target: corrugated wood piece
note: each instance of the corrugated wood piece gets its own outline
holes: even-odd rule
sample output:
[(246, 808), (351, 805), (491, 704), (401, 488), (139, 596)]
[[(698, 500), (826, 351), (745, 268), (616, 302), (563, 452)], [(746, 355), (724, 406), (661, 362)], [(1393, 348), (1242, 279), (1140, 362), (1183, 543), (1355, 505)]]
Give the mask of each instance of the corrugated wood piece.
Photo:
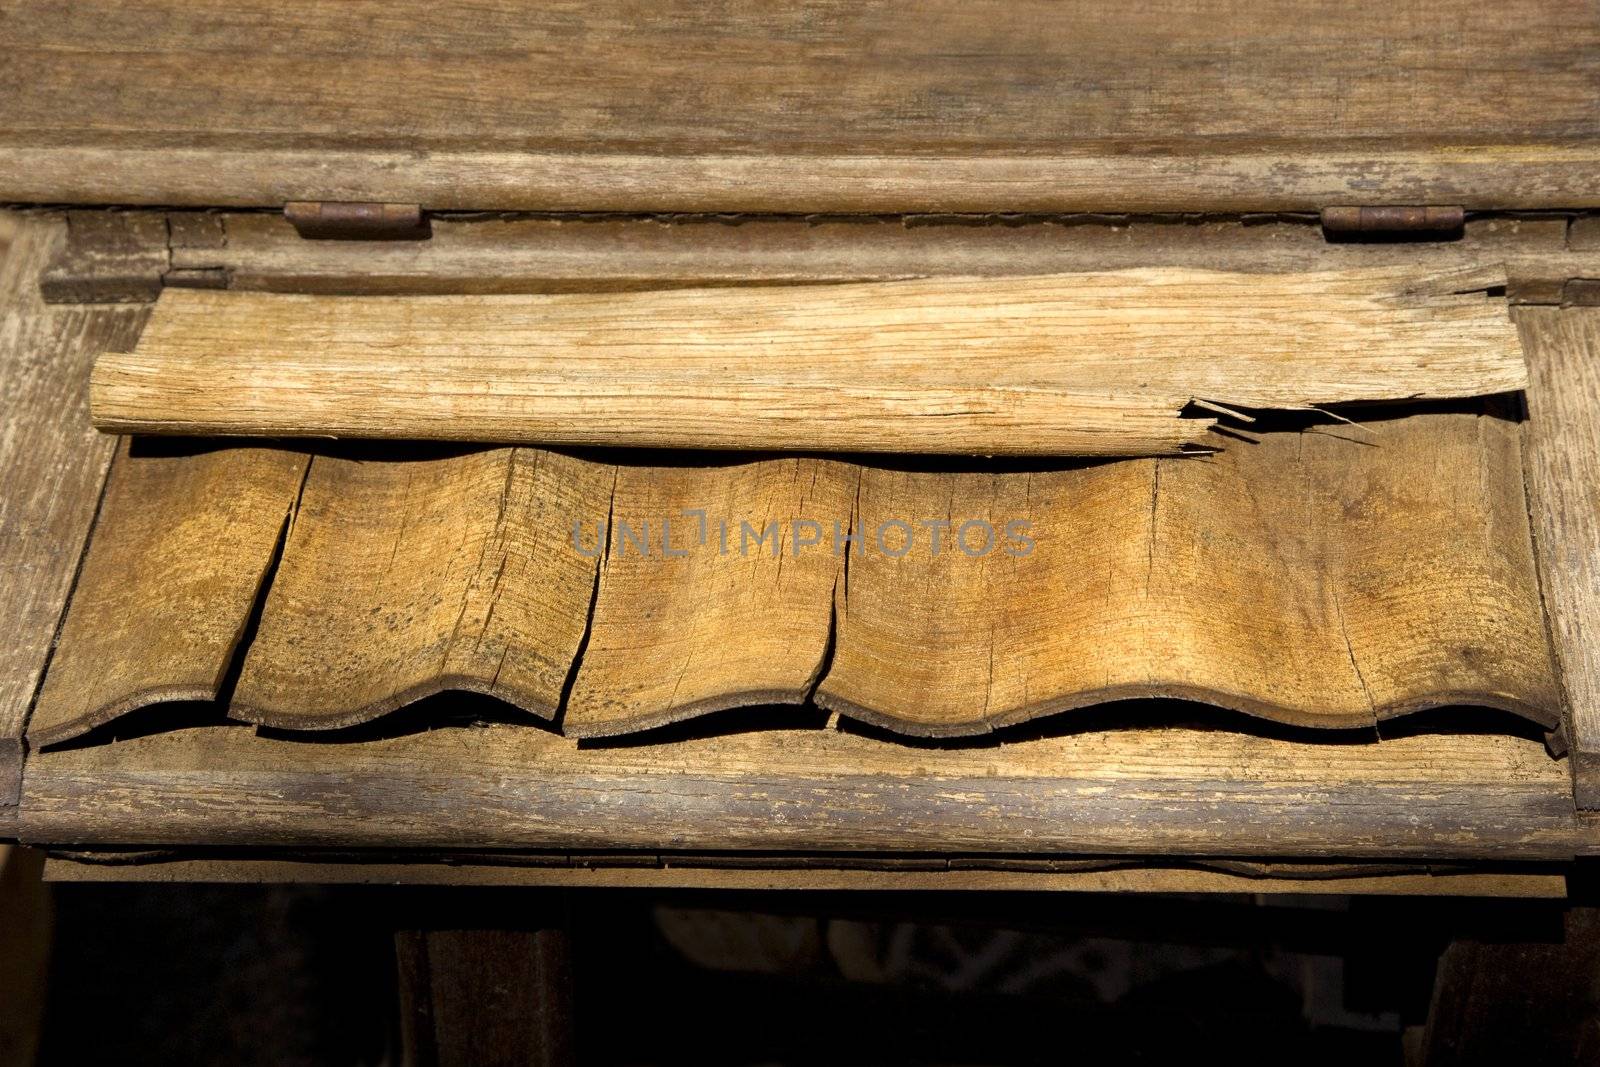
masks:
[(126, 439), (112, 468), (100, 514), (58, 642), (69, 651), (53, 659), (28, 729), (28, 741), (35, 747), (64, 740), (135, 709), (162, 701), (208, 701), (217, 697), (303, 479), (309, 456), (302, 452), (265, 448), (207, 448), (170, 454), (135, 451)]
[(22, 758), (22, 735), (88, 534), (115, 442), (90, 430), (87, 421), (87, 374), (96, 350), (131, 345), (145, 321), (147, 310), (100, 307), (48, 308), (41, 303), (36, 279), (64, 237), (59, 220), (0, 212), (0, 383), (0, 579), (0, 812), (15, 805)]
[(203, 727), (37, 753), (30, 757), (20, 832), (27, 841), (128, 846), (199, 844), (211, 846), (844, 851), (1142, 855), (1561, 860), (1600, 851), (1600, 829), (1574, 812), (1567, 772), (1536, 740), (1495, 734), (1421, 734), (1332, 745), (1217, 729), (1150, 727), (1017, 739), (1003, 745), (916, 749), (839, 730), (756, 730), (658, 745), (590, 747), (521, 724), (426, 730), (354, 744), (316, 744), (255, 734), (246, 727)]
[(1548, 611), (1570, 710), (1566, 722), (1576, 801), (1584, 809), (1600, 808), (1600, 311), (1585, 309), (1525, 309), (1516, 316), (1527, 352), (1532, 380), (1528, 393), (1530, 442), (1527, 451), (1530, 504)]
[(1430, 706), (1467, 702), (1509, 709), (1554, 727), (1560, 704), (1539, 600), (1522, 485), (1517, 423), (1489, 415), (1439, 413), (1271, 435), (1203, 459), (1127, 461), (1049, 472), (951, 475), (864, 469), (859, 524), (891, 549), (853, 557), (840, 595), (837, 651), (816, 700), (847, 715), (918, 733), (966, 734), (1068, 708), (1131, 696), (1183, 696), (1312, 726), (1354, 726)]
[[(849, 716), (917, 734), (967, 734), (1091, 703), (1134, 696), (1182, 696), (1291, 722), (1343, 728), (1446, 703), (1501, 707), (1553, 727), (1561, 704), (1538, 593), (1522, 478), (1519, 425), (1492, 413), (1428, 413), (1270, 433), (1211, 457), (1121, 461), (1033, 471), (903, 471), (806, 458), (674, 469), (610, 466), (533, 450), (487, 450), (403, 462), (317, 456), (233, 699), (236, 717), (288, 727), (349, 726), (441, 688), (473, 688), (550, 717), (578, 660), (562, 728), (580, 737), (628, 731), (741, 704), (816, 700)], [(136, 640), (84, 640), (69, 626), (51, 673), (95, 678), (102, 689), (75, 711), (77, 728), (128, 706), (164, 671), (181, 676)], [(78, 596), (87, 605), (111, 595), (161, 600), (167, 576), (147, 590), (91, 566)], [(148, 494), (144, 508), (162, 516), (213, 507), (177, 478), (175, 492)], [(148, 530), (106, 530), (104, 543), (143, 543)], [(244, 607), (223, 603), (213, 624), (232, 632)], [(122, 523), (122, 509), (107, 508), (105, 526)]]
[(571, 550), (568, 531), (573, 521), (603, 519), (613, 477), (611, 467), (536, 449), (501, 449), (395, 462), (316, 456), (286, 541), (284, 557), (264, 606), (256, 639), (247, 652), (231, 705), (234, 717), (283, 727), (328, 728), (364, 721), (429, 693), (451, 688), (492, 694), (543, 717), (554, 715), (586, 625), (597, 563)]
[(1337, 402), (1473, 396), (1521, 389), (1527, 372), (1503, 302), (1480, 291), (1505, 282), (1503, 271), (1434, 273), (1399, 267), (1294, 276), (1158, 270), (1002, 279), (939, 279), (865, 284), (606, 294), (361, 298), (167, 290), (134, 354), (107, 353), (95, 365), (91, 393), (95, 425), (120, 432), (412, 438), (521, 443), (981, 454), (1170, 455), (1205, 442), (1214, 419), (1178, 417), (1192, 401), (1258, 408), (1297, 408)]
[[(590, 636), (562, 722), (563, 732), (580, 737), (619, 733), (737, 706), (805, 702), (823, 670), (831, 636), (831, 601), (843, 560), (827, 550), (838, 518), (847, 532), (858, 476), (856, 467), (833, 460), (798, 458), (704, 468), (620, 467), (608, 531), (594, 529), (603, 518), (584, 523), (583, 546), (606, 545)], [(814, 544), (797, 552), (796, 539)]]
[(1214, 0), (1154, 7), (1040, 0), (944, 0), (919, 6), (914, 20), (889, 0), (802, 5), (756, 0), (716, 6), (677, 0), (640, 12), (625, 2), (343, 4), (319, 0), (53, 4), (27, 0), (9, 7), (0, 137), (0, 200), (274, 205), (297, 199), (417, 202), (430, 208), (759, 211), (1312, 209), (1342, 203), (1558, 206), (1594, 201), (1597, 23), (1586, 0), (1513, 0), (1490, 7), (1467, 0), (1354, 5), (1316, 0)]

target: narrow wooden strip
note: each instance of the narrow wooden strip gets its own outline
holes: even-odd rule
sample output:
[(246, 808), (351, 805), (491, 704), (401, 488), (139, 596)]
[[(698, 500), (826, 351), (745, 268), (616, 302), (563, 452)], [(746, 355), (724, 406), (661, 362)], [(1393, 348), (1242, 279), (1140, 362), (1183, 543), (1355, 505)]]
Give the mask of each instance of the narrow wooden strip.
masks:
[(20, 818), (25, 840), (130, 846), (235, 846), (837, 851), (841, 850), (1142, 855), (1558, 860), (1600, 851), (1600, 830), (1574, 813), (1566, 770), (1535, 740), (1491, 734), (1427, 734), (1339, 745), (1274, 739), (1219, 729), (1143, 728), (1021, 739), (999, 746), (918, 749), (835, 730), (748, 731), (659, 745), (589, 748), (542, 730), (502, 724), (434, 730), (340, 746), (258, 736), (243, 727), (202, 727), (31, 756)]
[(125, 440), (112, 467), (98, 523), (27, 733), (32, 747), (60, 742), (144, 705), (165, 701), (202, 701), (216, 698), (305, 475), (307, 456), (299, 451), (259, 448), (211, 448), (152, 454)]
[(87, 537), (116, 442), (90, 431), (87, 421), (87, 374), (95, 351), (109, 347), (130, 347), (148, 315), (144, 308), (48, 308), (39, 300), (38, 277), (65, 237), (59, 217), (0, 213), (0, 375), (0, 580), (0, 807), (3, 811), (16, 803), (24, 730)]
[(1566, 726), (1577, 805), (1586, 810), (1600, 809), (1600, 642), (1600, 517), (1596, 511), (1600, 490), (1600, 352), (1600, 312), (1587, 309), (1528, 309), (1518, 313), (1517, 320), (1529, 358), (1532, 380), (1528, 393), (1530, 443), (1526, 454), (1532, 516), (1547, 610), (1569, 704)]
[(535, 449), (496, 449), (385, 463), (319, 455), (313, 463), (257, 633), (245, 659), (230, 711), (235, 718), (284, 727), (322, 729), (362, 722), (429, 693), (451, 688), (488, 693), (548, 719), (554, 715), (586, 625), (597, 561), (577, 553), (570, 541), (572, 525), (605, 519), (613, 474), (609, 466)]
[(265, 859), (223, 860), (183, 859), (133, 866), (105, 866), (52, 856), (45, 861), (44, 878), (49, 882), (272, 883), (590, 887), (689, 889), (936, 890), (1194, 893), (1321, 894), (1335, 888), (1340, 894), (1560, 899), (1568, 896), (1567, 876), (1559, 871), (1351, 875), (1330, 886), (1326, 879), (1281, 877), (1268, 880), (1218, 871), (1153, 866), (1081, 871), (962, 870), (939, 871), (834, 869), (626, 868), (527, 867), (455, 863), (344, 863)]
[(405, 294), (598, 292), (690, 287), (883, 281), (932, 276), (1006, 276), (1169, 267), (1263, 273), (1289, 273), (1404, 265), (1427, 270), (1481, 269), (1504, 263), (1510, 302), (1559, 303), (1568, 278), (1600, 277), (1600, 243), (1568, 249), (1567, 219), (1469, 219), (1461, 240), (1429, 243), (1328, 242), (1315, 222), (1215, 221), (1174, 223), (1104, 216), (1024, 220), (1004, 216), (870, 220), (725, 220), (497, 219), (435, 217), (428, 242), (306, 242), (285, 219), (273, 213), (169, 213), (172, 238), (167, 283), (295, 293)]
[(253, 208), (300, 200), (414, 202), (432, 210), (575, 212), (698, 212), (799, 213), (1310, 212), (1336, 203), (1457, 204), (1471, 210), (1565, 210), (1600, 207), (1592, 177), (1600, 151), (1581, 139), (1532, 144), (1508, 139), (1454, 141), (1440, 147), (1338, 145), (1291, 140), (1246, 146), (1154, 145), (1133, 152), (1094, 144), (1069, 154), (850, 155), (824, 154), (695, 155), (438, 148), (419, 158), (414, 150), (293, 144), (246, 147), (202, 143), (152, 147), (127, 138), (109, 145), (94, 136), (71, 144), (46, 134), (0, 138), (0, 200), (29, 203), (131, 204)]
[(606, 545), (589, 641), (562, 722), (563, 732), (581, 738), (636, 730), (724, 708), (805, 701), (822, 669), (830, 638), (832, 594), (842, 568), (842, 554), (832, 551), (835, 537), (848, 535), (858, 469), (834, 460), (797, 458), (715, 467), (620, 467), (608, 530), (594, 530), (606, 517), (585, 522), (584, 545)]
[(1343, 401), (1472, 396), (1520, 389), (1527, 374), (1502, 302), (1470, 291), (1505, 282), (1498, 272), (1436, 274), (1396, 268), (1303, 275), (1246, 275), (1172, 269), (1000, 279), (941, 279), (850, 285), (583, 295), (356, 299), (168, 290), (135, 354), (106, 353), (96, 365), (92, 390), (94, 421), (103, 429), (774, 449), (1113, 455), (1173, 454), (1199, 442), (1211, 422), (1176, 417), (1194, 399), (1245, 407), (1297, 407)]
[(837, 651), (816, 695), (819, 704), (880, 725), (931, 735), (969, 734), (1053, 712), (1124, 697), (1182, 696), (1311, 726), (1354, 726), (1427, 707), (1463, 702), (1506, 709), (1553, 727), (1561, 706), (1539, 604), (1522, 489), (1517, 424), (1491, 415), (1438, 413), (1264, 435), (1204, 458), (1116, 462), (1048, 472), (950, 475), (864, 469), (858, 513), (867, 551), (853, 556), (840, 594)]

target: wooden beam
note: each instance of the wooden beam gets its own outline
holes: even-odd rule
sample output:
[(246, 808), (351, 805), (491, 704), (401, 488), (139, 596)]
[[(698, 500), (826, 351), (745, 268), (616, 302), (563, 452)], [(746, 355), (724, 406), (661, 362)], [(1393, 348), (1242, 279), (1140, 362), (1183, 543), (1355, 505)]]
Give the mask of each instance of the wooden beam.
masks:
[(779, 857), (766, 867), (702, 866), (666, 861), (646, 866), (524, 866), (511, 861), (480, 863), (413, 857), (412, 862), (355, 861), (255, 858), (207, 859), (181, 854), (141, 864), (108, 865), (52, 855), (44, 864), (47, 881), (110, 883), (278, 883), (605, 888), (850, 891), (1038, 891), (1107, 893), (1344, 894), (1366, 895), (1564, 898), (1568, 880), (1563, 870), (1362, 872), (1362, 866), (1352, 866), (1347, 874), (1333, 875), (1325, 868), (1298, 876), (1292, 864), (1279, 864), (1272, 877), (1193, 867), (1138, 864), (1076, 870), (1066, 868), (901, 869), (807, 863), (798, 855), (790, 867)]
[(1528, 446), (1526, 450), (1530, 503), (1546, 611), (1570, 709), (1564, 720), (1576, 802), (1584, 810), (1600, 809), (1600, 624), (1600, 388), (1600, 309), (1526, 309), (1516, 313), (1530, 367)]
[(1151, 856), (1560, 861), (1600, 853), (1600, 827), (1574, 812), (1566, 769), (1537, 740), (1498, 734), (1419, 734), (1339, 744), (1241, 732), (1234, 728), (1158, 726), (1014, 739), (1005, 744), (909, 750), (873, 736), (823, 729), (767, 729), (651, 745), (589, 747), (524, 724), (494, 724), (415, 731), (340, 745), (257, 735), (250, 727), (204, 726), (36, 753), (29, 758), (19, 828), (24, 839), (39, 844), (311, 848), (850, 851)]
[(1490, 10), (1471, 0), (1433, 0), (1422, 19), (1409, 5), (1368, 5), (1353, 19), (1345, 7), (1288, 0), (1215, 0), (1178, 9), (1024, 0), (930, 0), (907, 33), (903, 9), (888, 0), (827, 4), (812, 12), (765, 0), (715, 7), (673, 0), (643, 19), (623, 0), (597, 0), (574, 10), (395, 0), (377, 20), (330, 2), (293, 10), (259, 0), (156, 0), (132, 10), (108, 0), (59, 5), (25, 0), (7, 13), (6, 111), (0, 118), (0, 201), (279, 206), (291, 200), (396, 201), (462, 209), (657, 211), (1315, 210), (1333, 204), (1462, 204), (1469, 208), (1596, 206), (1593, 84), (1583, 62), (1600, 44), (1585, 0), (1507, 0)]
[(1258, 408), (1301, 408), (1345, 401), (1464, 397), (1518, 390), (1527, 382), (1521, 352), (1501, 302), (1480, 292), (1505, 282), (1500, 272), (1437, 274), (1394, 268), (1306, 275), (1246, 275), (1196, 271), (1146, 271), (1004, 279), (936, 279), (872, 284), (588, 295), (358, 299), (166, 290), (136, 352), (103, 355), (90, 387), (95, 425), (116, 432), (437, 439), (510, 443), (778, 450), (1101, 456), (1175, 454), (1206, 443), (1215, 418), (1180, 418), (1191, 403)]

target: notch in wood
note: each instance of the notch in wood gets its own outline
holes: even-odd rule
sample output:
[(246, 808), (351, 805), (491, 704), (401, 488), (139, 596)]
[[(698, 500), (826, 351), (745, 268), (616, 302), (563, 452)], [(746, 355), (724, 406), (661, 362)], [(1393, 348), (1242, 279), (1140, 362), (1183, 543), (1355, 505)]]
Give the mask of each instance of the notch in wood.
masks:
[(1335, 206), (1322, 209), (1320, 222), (1327, 241), (1427, 241), (1452, 240), (1461, 236), (1464, 230), (1465, 210), (1462, 206)]
[(431, 227), (419, 204), (302, 201), (285, 203), (283, 214), (302, 238), (322, 240), (421, 240), (431, 237)]

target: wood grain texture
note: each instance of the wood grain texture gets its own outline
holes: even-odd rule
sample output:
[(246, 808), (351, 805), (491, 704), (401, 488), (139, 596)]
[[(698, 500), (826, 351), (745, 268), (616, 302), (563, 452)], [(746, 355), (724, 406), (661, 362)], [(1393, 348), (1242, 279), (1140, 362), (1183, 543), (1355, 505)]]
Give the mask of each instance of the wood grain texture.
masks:
[(1252, 275), (1176, 270), (998, 279), (941, 279), (850, 285), (573, 295), (350, 298), (166, 290), (136, 351), (103, 355), (94, 369), (90, 402), (97, 427), (120, 432), (406, 438), (687, 448), (1069, 455), (1171, 455), (1207, 442), (1213, 419), (1179, 417), (1193, 401), (1257, 408), (1299, 408), (1336, 402), (1473, 396), (1522, 389), (1527, 371), (1503, 302), (1481, 291), (1505, 282), (1500, 271), (1441, 274), (1393, 268), (1297, 275)]
[(1495, 734), (1421, 734), (1337, 745), (1263, 737), (1224, 729), (1149, 727), (1020, 739), (1003, 745), (918, 749), (838, 730), (760, 730), (654, 745), (589, 748), (535, 727), (493, 725), (427, 730), (352, 744), (321, 744), (257, 735), (245, 727), (199, 727), (91, 746), (49, 750), (30, 756), (20, 817), (25, 841), (119, 846), (495, 848), (950, 852), (1061, 854), (1556, 860), (1600, 851), (1600, 828), (1574, 812), (1567, 773), (1536, 740)]
[(265, 448), (209, 448), (173, 454), (136, 453), (125, 439), (112, 467), (94, 536), (90, 542), (53, 659), (28, 728), (28, 742), (35, 747), (63, 741), (145, 705), (168, 701), (207, 701), (216, 699), (302, 482), (309, 457), (302, 452)]
[(1600, 312), (1588, 309), (1525, 309), (1516, 316), (1529, 360), (1532, 382), (1529, 389), (1530, 439), (1526, 454), (1531, 509), (1547, 608), (1570, 710), (1565, 722), (1577, 804), (1587, 810), (1600, 809), (1600, 651), (1593, 636), (1600, 631), (1600, 515), (1596, 509), (1600, 488), (1600, 425), (1595, 408), (1600, 402)]
[(587, 622), (597, 562), (571, 550), (568, 539), (573, 521), (603, 521), (613, 476), (610, 467), (536, 449), (501, 449), (395, 462), (316, 456), (286, 540), (282, 563), (264, 605), (258, 634), (246, 654), (230, 713), (239, 719), (292, 728), (333, 728), (364, 721), (420, 697), (448, 688), (487, 693), (545, 717), (554, 716)]
[(171, 212), (168, 285), (327, 294), (555, 293), (899, 280), (927, 276), (998, 276), (1094, 272), (1157, 267), (1287, 273), (1408, 265), (1421, 270), (1471, 270), (1505, 266), (1509, 302), (1560, 303), (1567, 279), (1600, 277), (1600, 240), (1569, 246), (1566, 218), (1481, 218), (1468, 220), (1460, 240), (1428, 243), (1328, 242), (1314, 221), (1221, 220), (1168, 222), (1097, 216), (1026, 220), (1016, 217), (945, 217), (878, 220), (726, 220), (668, 221), (588, 217), (579, 219), (434, 217), (431, 239), (421, 242), (305, 241), (283, 217), (272, 214)]
[[(831, 599), (843, 568), (842, 557), (829, 550), (837, 521), (847, 533), (859, 473), (853, 465), (825, 459), (796, 458), (714, 467), (619, 467), (589, 640), (562, 721), (563, 733), (584, 738), (635, 730), (732, 707), (806, 702), (823, 670), (832, 635)], [(599, 544), (599, 531), (584, 534), (585, 545)]]
[(1586, 0), (1511, 0), (1490, 10), (1464, 0), (1350, 6), (1323, 0), (1206, 0), (1151, 9), (1072, 3), (943, 0), (919, 8), (912, 33), (902, 6), (886, 1), (797, 5), (756, 0), (712, 7), (680, 0), (641, 13), (623, 2), (338, 4), (328, 0), (72, 5), (23, 0), (4, 9), (8, 61), (0, 89), (8, 104), (0, 135), (0, 198), (11, 200), (272, 205), (295, 199), (398, 200), (471, 209), (836, 211), (1311, 208), (1338, 202), (1465, 203), (1469, 208), (1593, 204), (1599, 31)]
[[(840, 594), (837, 651), (816, 695), (819, 704), (877, 724), (933, 735), (974, 733), (1056, 711), (1127, 697), (1182, 696), (1307, 725), (1354, 726), (1432, 706), (1466, 702), (1506, 708), (1553, 728), (1560, 704), (1539, 598), (1523, 494), (1517, 424), (1491, 415), (1438, 413), (1260, 437), (1211, 457), (1117, 462), (1048, 472), (952, 475), (864, 469), (858, 506), (861, 527), (902, 550), (908, 534), (885, 526), (909, 521), (918, 527), (902, 556), (878, 550), (853, 558)], [(1019, 534), (980, 556), (974, 550), (1014, 526)]]
[(95, 349), (132, 345), (145, 319), (147, 310), (100, 307), (47, 308), (38, 297), (38, 277), (65, 236), (59, 218), (0, 212), (0, 231), (7, 247), (0, 259), (0, 482), (0, 670), (0, 812), (16, 804), (24, 730), (89, 531), (113, 449), (114, 439), (94, 434), (87, 425), (87, 374)]
[(648, 867), (522, 866), (458, 862), (342, 862), (259, 858), (228, 860), (183, 857), (136, 865), (106, 865), (53, 856), (46, 860), (44, 876), (50, 882), (131, 883), (278, 883), (756, 890), (760, 889), (847, 890), (1023, 891), (1180, 893), (1320, 894), (1336, 888), (1340, 894), (1493, 897), (1558, 899), (1567, 896), (1567, 878), (1561, 871), (1356, 873), (1357, 868), (1331, 885), (1324, 873), (1298, 878), (1287, 868), (1270, 879), (1218, 870), (1156, 865), (1117, 865), (1094, 869), (863, 869), (851, 866), (819, 870), (809, 866), (764, 868), (679, 866), (672, 864)]
[[(1211, 457), (1067, 464), (1039, 469), (898, 469), (806, 458), (667, 467), (606, 464), (528, 449), (452, 451), (413, 461), (316, 456), (232, 701), (235, 717), (290, 728), (348, 727), (445, 688), (483, 691), (548, 719), (576, 737), (628, 732), (735, 706), (815, 701), (850, 717), (912, 734), (965, 735), (1103, 701), (1135, 697), (1183, 697), (1298, 724), (1348, 728), (1439, 705), (1472, 704), (1504, 709), (1553, 728), (1562, 704), (1539, 597), (1523, 480), (1519, 427), (1490, 406), (1268, 432)], [(93, 676), (104, 690), (77, 709), (76, 726), (138, 703), (154, 677), (176, 670), (157, 654), (121, 663), (69, 626), (57, 660)], [(103, 542), (140, 544), (153, 534), (135, 525), (105, 532)], [(81, 598), (100, 594), (100, 570), (88, 570)], [(158, 511), (214, 507), (174, 498)], [(166, 595), (125, 583), (128, 598)], [(123, 524), (122, 508), (107, 508), (103, 524)]]

